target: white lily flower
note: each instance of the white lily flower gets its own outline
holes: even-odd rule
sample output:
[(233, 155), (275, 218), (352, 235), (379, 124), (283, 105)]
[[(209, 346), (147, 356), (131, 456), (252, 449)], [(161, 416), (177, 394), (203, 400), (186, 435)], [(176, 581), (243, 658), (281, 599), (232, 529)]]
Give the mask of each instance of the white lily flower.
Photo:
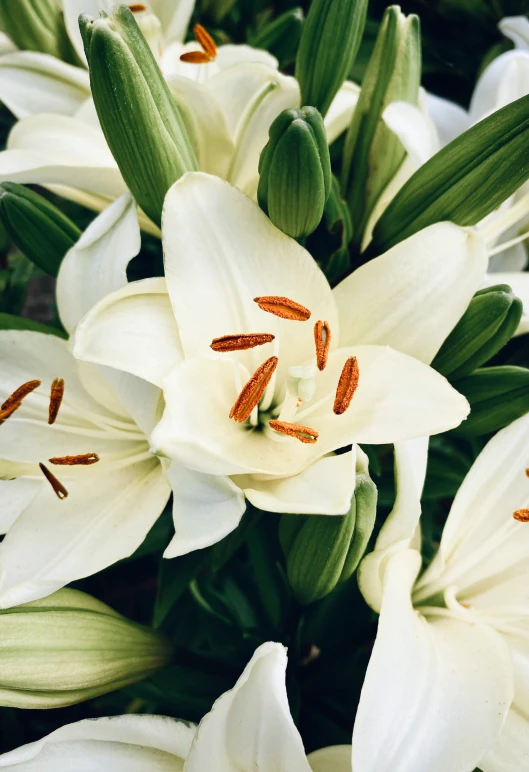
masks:
[[(0, 429), (0, 467), (1, 532), (7, 534), (0, 547), (0, 607), (8, 607), (43, 597), (72, 581), (98, 571), (131, 554), (139, 546), (167, 503), (171, 490), (162, 462), (152, 454), (147, 436), (156, 422), (160, 391), (144, 381), (113, 371), (80, 364), (74, 360), (67, 342), (55, 336), (28, 331), (0, 331), (0, 347), (3, 365), (0, 387), (3, 420)], [(82, 315), (102, 296), (126, 284), (126, 264), (140, 249), (140, 237), (133, 199), (127, 194), (98, 217), (64, 259), (59, 275), (57, 296), (60, 315), (66, 329), (71, 333)], [(163, 278), (148, 280), (153, 292), (166, 290)], [(7, 402), (12, 394), (19, 395), (10, 401), (19, 408), (11, 412)], [(137, 329), (139, 346), (142, 331)]]
[[(364, 684), (353, 737), (354, 772), (432, 771), (471, 772), (477, 766), (485, 772), (504, 772), (525, 767), (529, 752), (529, 704), (527, 700), (529, 661), (529, 534), (528, 415), (497, 433), (480, 454), (458, 491), (445, 526), (439, 550), (426, 572), (416, 582), (421, 556), (404, 537), (416, 529), (420, 512), (420, 495), (426, 465), (418, 453), (398, 475), (399, 496), (408, 502), (393, 521), (393, 539), (388, 538), (385, 567), (370, 555), (364, 561), (359, 585), (370, 603), (381, 601), (379, 630)], [(390, 692), (382, 685), (392, 684)]]
[[(309, 253), (275, 227), (252, 200), (220, 179), (193, 172), (176, 183), (167, 194), (162, 226), (168, 296), (153, 296), (147, 282), (138, 282), (104, 299), (86, 316), (77, 329), (74, 352), (77, 358), (122, 369), (163, 387), (166, 404), (165, 414), (151, 437), (157, 451), (181, 463), (174, 507), (176, 535), (165, 556), (175, 556), (213, 543), (236, 527), (244, 509), (244, 494), (255, 506), (276, 512), (338, 514), (347, 511), (354, 486), (354, 453), (332, 455), (333, 451), (356, 442), (385, 443), (440, 432), (459, 424), (468, 413), (468, 404), (441, 376), (413, 357), (432, 358), (465, 309), (482, 276), (486, 258), (483, 244), (469, 231), (444, 223), (422, 232), (355, 272), (333, 292)], [(149, 329), (153, 338), (139, 349), (130, 327)], [(173, 344), (178, 330), (182, 349)]]
[(154, 716), (124, 716), (83, 721), (65, 726), (43, 739), (0, 756), (0, 768), (26, 770), (38, 768), (40, 772), (64, 772), (82, 768), (88, 772), (104, 769), (119, 772), (177, 772), (233, 772), (257, 770), (264, 772), (311, 772), (311, 763), (313, 772), (350, 772), (350, 748), (348, 748), (349, 766), (334, 764), (337, 759), (344, 762), (343, 748), (329, 748), (318, 751), (307, 759), (301, 738), (291, 717), (285, 685), (287, 659), (285, 647), (276, 643), (265, 643), (258, 648), (234, 687), (218, 699), (198, 727), (170, 719)]

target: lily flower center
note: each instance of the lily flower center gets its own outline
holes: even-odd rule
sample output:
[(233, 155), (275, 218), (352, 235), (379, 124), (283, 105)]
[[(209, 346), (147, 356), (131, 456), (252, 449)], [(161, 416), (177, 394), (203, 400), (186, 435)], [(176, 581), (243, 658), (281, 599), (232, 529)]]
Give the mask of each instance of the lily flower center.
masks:
[(181, 61), (186, 63), (197, 64), (209, 63), (215, 60), (217, 55), (217, 47), (212, 37), (202, 25), (198, 24), (193, 27), (194, 36), (197, 42), (202, 47), (203, 51), (191, 51), (183, 53), (180, 57)]
[[(294, 423), (296, 413), (303, 403), (311, 400), (316, 390), (316, 372), (326, 369), (331, 345), (331, 330), (328, 321), (318, 320), (314, 327), (315, 365), (288, 367), (286, 391), (282, 404), (273, 405), (269, 387), (274, 391), (273, 378), (279, 362), (278, 355), (271, 356), (260, 365), (242, 388), (229, 413), (230, 418), (241, 424), (249, 422), (248, 428), (254, 430), (260, 426), (279, 434), (294, 438), (303, 443), (312, 444), (317, 442), (319, 435), (318, 429)], [(288, 321), (305, 322), (311, 318), (311, 311), (300, 303), (283, 296), (260, 296), (253, 299), (261, 310)], [(334, 415), (342, 415), (349, 408), (359, 383), (359, 368), (357, 358), (353, 356), (346, 360), (337, 385), (333, 409)], [(274, 341), (275, 335), (260, 332), (230, 334), (214, 338), (210, 346), (216, 353), (222, 353), (247, 350)]]

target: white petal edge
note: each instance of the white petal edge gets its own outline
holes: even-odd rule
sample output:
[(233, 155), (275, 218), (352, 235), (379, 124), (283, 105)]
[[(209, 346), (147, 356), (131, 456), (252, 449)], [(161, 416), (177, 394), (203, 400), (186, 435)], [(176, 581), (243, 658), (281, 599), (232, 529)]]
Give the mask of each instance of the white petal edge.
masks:
[(352, 772), (352, 747), (349, 745), (340, 745), (336, 746), (332, 746), (320, 749), (308, 755), (308, 761), (313, 772)]

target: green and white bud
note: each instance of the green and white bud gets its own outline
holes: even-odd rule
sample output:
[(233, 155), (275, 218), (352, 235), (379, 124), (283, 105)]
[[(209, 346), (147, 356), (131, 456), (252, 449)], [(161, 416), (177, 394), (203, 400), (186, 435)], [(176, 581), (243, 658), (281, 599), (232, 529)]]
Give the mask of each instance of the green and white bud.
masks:
[(259, 164), (260, 179), (258, 189), (258, 200), (261, 207), (277, 227), (292, 238), (302, 238), (313, 232), (321, 220), (331, 188), (332, 178), (329, 153), (324, 125), (320, 113), (313, 107), (284, 110), (270, 126), (268, 143), (262, 151)]
[(53, 0), (0, 0), (0, 29), (7, 34), (20, 49), (35, 51), (51, 55), (71, 63), (79, 63), (71, 44), (65, 28), (63, 14), (58, 3)]
[(68, 250), (75, 244), (81, 235), (80, 229), (65, 215), (61, 211), (42, 196), (19, 184), (6, 182), (0, 185), (0, 218), (11, 238), (20, 251), (36, 265), (50, 275), (56, 276), (63, 258)]
[(495, 285), (479, 291), (473, 297), (466, 312), (446, 340), (431, 365), (451, 381), (468, 375), (492, 358), (511, 338), (518, 327), (523, 311), (523, 302), (515, 296), (508, 285)]
[(163, 204), (167, 191), (185, 172), (197, 170), (197, 162), (181, 116), (149, 45), (140, 30), (131, 10), (125, 6), (118, 6), (108, 15), (96, 20), (86, 15), (80, 16), (80, 26), (90, 71), (91, 88), (99, 119), (107, 141), (125, 181), (140, 207), (156, 224), (160, 224)]
[(75, 590), (63, 589), (46, 598), (0, 612), (0, 705), (21, 708), (55, 708), (74, 704), (120, 688), (148, 677), (169, 662), (171, 654), (170, 643), (158, 632), (128, 620), (95, 598)]
[(405, 16), (398, 6), (390, 6), (385, 12), (373, 51), (366, 69), (361, 91), (345, 141), (343, 160), (342, 185), (351, 214), (353, 225), (353, 242), (359, 249), (371, 213), (378, 199), (397, 171), (405, 157), (405, 150), (399, 138), (388, 128), (382, 117), (385, 108), (392, 102), (403, 101), (417, 105), (421, 73), (420, 26), (418, 16)]
[[(283, 515), (280, 522), (279, 538), (287, 563), (287, 574), (290, 586), (299, 602), (306, 605), (325, 597), (340, 583), (350, 578), (358, 566), (365, 552), (375, 524), (377, 501), (377, 489), (367, 472), (367, 465), (360, 463), (357, 467), (356, 485), (349, 512), (345, 516)], [(359, 468), (366, 470), (358, 472)]]
[(478, 369), (468, 376), (454, 382), (454, 388), (468, 399), (471, 409), (469, 417), (456, 429), (452, 430), (453, 435), (472, 437), (494, 432), (506, 426), (529, 411), (529, 369), (515, 366), (498, 366)]
[(299, 83), (301, 90), (302, 104), (314, 106), (325, 116), (336, 94), (352, 70), (364, 32), (368, 1), (364, 0), (312, 0), (302, 33), (296, 60), (295, 76)]

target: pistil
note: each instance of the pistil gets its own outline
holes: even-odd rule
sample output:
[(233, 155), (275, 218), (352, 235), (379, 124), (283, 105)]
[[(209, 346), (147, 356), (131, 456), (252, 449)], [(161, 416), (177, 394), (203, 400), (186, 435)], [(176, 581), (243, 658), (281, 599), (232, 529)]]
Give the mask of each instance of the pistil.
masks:
[(278, 363), (278, 357), (272, 356), (260, 365), (242, 389), (238, 397), (230, 411), (229, 416), (239, 423), (242, 423), (247, 420), (265, 392), (267, 386), (270, 381)]
[(273, 314), (284, 319), (296, 321), (306, 321), (310, 318), (311, 314), (310, 310), (295, 301), (283, 296), (261, 296), (253, 299), (263, 311)]
[(250, 349), (273, 341), (276, 336), (266, 333), (250, 333), (248, 334), (241, 334), (227, 335), (213, 339), (210, 347), (217, 352), (227, 352)]
[(39, 466), (42, 472), (50, 484), (55, 493), (60, 500), (65, 499), (68, 495), (68, 491), (49, 469), (42, 463), (39, 463)]
[(331, 330), (328, 322), (319, 320), (315, 325), (314, 329), (314, 333), (316, 352), (316, 360), (317, 366), (320, 371), (324, 370), (327, 364), (331, 340)]
[(41, 385), (41, 380), (32, 380), (23, 384), (14, 391), (3, 403), (0, 407), (0, 425), (12, 415), (21, 405), (24, 398)]
[(359, 370), (357, 358), (355, 356), (348, 358), (342, 370), (337, 388), (333, 410), (336, 415), (342, 415), (349, 407), (359, 382)]
[(279, 433), (293, 437), (306, 444), (315, 444), (319, 435), (318, 431), (309, 427), (277, 420), (271, 420), (269, 423), (270, 428)]
[(48, 459), (51, 464), (58, 465), (68, 466), (81, 465), (85, 466), (87, 465), (91, 465), (98, 462), (101, 458), (95, 453), (87, 453), (72, 456), (54, 457)]
[(64, 394), (64, 380), (61, 378), (55, 378), (51, 386), (49, 407), (48, 424), (50, 425), (54, 424), (57, 418), (59, 410), (61, 406)]

